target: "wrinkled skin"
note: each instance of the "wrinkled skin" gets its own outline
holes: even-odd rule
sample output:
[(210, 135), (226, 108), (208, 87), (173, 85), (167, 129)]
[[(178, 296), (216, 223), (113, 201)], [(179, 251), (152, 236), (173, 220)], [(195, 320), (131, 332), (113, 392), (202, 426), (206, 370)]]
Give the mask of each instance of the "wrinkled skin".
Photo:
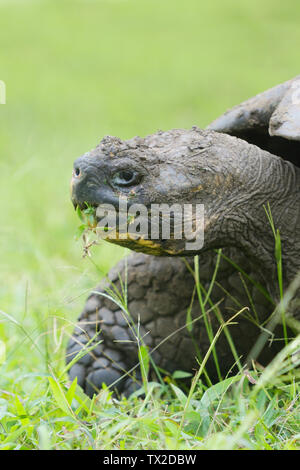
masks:
[[(294, 235), (300, 231), (300, 195), (298, 190), (300, 182), (300, 170), (289, 162), (234, 137), (212, 131), (204, 131), (194, 128), (190, 130), (172, 130), (151, 135), (143, 139), (137, 138), (124, 142), (117, 138), (109, 137), (105, 138), (96, 149), (75, 161), (75, 175), (73, 181), (73, 202), (84, 207), (85, 202), (96, 206), (101, 203), (110, 203), (118, 209), (120, 195), (130, 196), (130, 204), (141, 203), (148, 207), (153, 203), (182, 204), (187, 203), (204, 204), (205, 212), (204, 245), (202, 252), (215, 248), (238, 247), (258, 266), (263, 266), (267, 280), (275, 281), (276, 268), (274, 257), (274, 237), (271, 227), (267, 222), (264, 205), (270, 204), (275, 227), (279, 229), (282, 238), (284, 265), (284, 279), (289, 283), (300, 268), (300, 239)], [(145, 246), (143, 241), (126, 239), (126, 241), (115, 239), (114, 242), (124, 244), (134, 250), (156, 255), (178, 255), (185, 256), (198, 254), (185, 249), (185, 238), (181, 240), (154, 240)], [(126, 171), (134, 175), (133, 183), (123, 186), (126, 182), (119, 184), (119, 174)]]
[[(219, 248), (242, 269), (243, 276), (225, 259), (220, 266), (207, 308), (220, 302), (209, 314), (209, 320), (214, 334), (219, 326), (218, 311), (226, 321), (242, 307), (249, 306), (249, 314), (242, 313), (238, 327), (230, 327), (230, 333), (243, 363), (260, 332), (259, 324), (266, 321), (279, 297), (277, 289), (277, 270), (274, 252), (274, 236), (263, 207), (270, 204), (274, 225), (281, 233), (284, 287), (288, 286), (300, 269), (300, 171), (296, 164), (296, 156), (300, 149), (300, 120), (296, 126), (297, 112), (289, 101), (294, 81), (290, 81), (254, 98), (230, 111), (209, 126), (242, 138), (196, 128), (156, 133), (145, 138), (136, 138), (126, 141), (107, 136), (97, 148), (75, 161), (72, 183), (72, 201), (84, 209), (86, 203), (95, 206), (106, 202), (118, 208), (119, 196), (127, 196), (132, 204), (140, 202), (149, 208), (152, 203), (182, 204), (186, 203), (205, 204), (204, 245), (198, 254), (185, 249), (185, 240), (135, 240), (128, 236), (126, 240), (116, 238), (113, 242), (127, 246), (135, 251), (172, 258), (135, 255), (128, 259), (128, 292), (129, 310), (136, 321), (139, 314), (145, 341), (153, 352), (156, 365), (170, 372), (176, 369), (191, 371), (198, 366), (195, 360), (198, 351), (202, 357), (208, 349), (209, 341), (203, 319), (195, 322), (192, 333), (186, 328), (174, 333), (184, 322), (194, 289), (194, 278), (178, 256), (200, 255), (199, 264), (200, 280), (207, 292), (214, 273), (216, 261), (215, 249)], [(94, 352), (85, 356), (70, 370), (70, 377), (76, 377), (89, 395), (101, 388), (103, 382), (128, 395), (139, 382), (139, 372), (134, 376), (124, 374), (137, 364), (137, 340), (131, 336), (120, 307), (100, 295), (92, 294), (80, 319), (80, 323), (68, 348), (68, 358), (72, 358), (95, 333), (97, 327), (101, 329), (100, 337), (104, 341)], [(221, 374), (226, 374), (234, 364), (236, 358), (229, 347), (228, 336), (222, 333), (217, 346)], [(278, 348), (273, 346), (264, 349), (259, 357), (260, 362), (267, 363)], [(211, 357), (207, 365), (208, 373), (213, 379), (217, 378), (216, 365)], [(246, 274), (268, 290), (270, 296), (264, 295), (247, 279)], [(198, 302), (194, 300), (191, 317), (198, 318), (202, 314)], [(261, 148), (273, 149), (285, 159), (273, 155)], [(281, 108), (291, 114), (282, 120)], [(160, 342), (171, 333), (171, 339), (157, 347)], [(300, 316), (298, 307), (292, 308), (294, 315)], [(249, 144), (246, 140), (260, 144), (262, 148)], [(124, 266), (119, 266), (119, 272), (124, 275)], [(117, 277), (112, 280), (118, 285)]]

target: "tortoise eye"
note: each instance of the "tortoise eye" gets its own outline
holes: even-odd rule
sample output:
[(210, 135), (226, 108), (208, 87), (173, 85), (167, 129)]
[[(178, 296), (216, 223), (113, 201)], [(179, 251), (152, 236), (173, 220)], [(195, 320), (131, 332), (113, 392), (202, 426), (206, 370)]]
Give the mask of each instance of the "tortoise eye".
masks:
[(133, 185), (138, 183), (139, 179), (139, 175), (135, 171), (129, 170), (121, 170), (113, 175), (112, 180), (113, 184), (124, 187)]

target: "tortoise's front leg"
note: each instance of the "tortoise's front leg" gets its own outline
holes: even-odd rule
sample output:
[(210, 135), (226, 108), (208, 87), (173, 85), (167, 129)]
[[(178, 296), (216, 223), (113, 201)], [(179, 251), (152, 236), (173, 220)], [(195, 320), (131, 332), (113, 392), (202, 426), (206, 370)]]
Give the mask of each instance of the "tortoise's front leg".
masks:
[[(123, 259), (108, 275), (118, 291), (122, 291), (119, 275), (125, 284), (125, 272), (127, 271), (127, 294), (129, 317), (117, 304), (101, 294), (106, 292), (104, 286), (97, 288), (98, 293), (92, 293), (88, 299), (67, 349), (67, 361), (72, 360), (98, 331), (94, 344), (102, 340), (93, 350), (82, 357), (69, 370), (70, 378), (78, 377), (78, 382), (90, 397), (101, 388), (103, 383), (122, 394), (128, 395), (141, 386), (141, 377), (138, 358), (138, 344), (146, 344), (157, 367), (171, 373), (175, 370), (181, 370), (193, 373), (198, 367), (197, 355), (204, 356), (211, 343), (206, 330), (208, 321), (213, 336), (221, 325), (215, 311), (208, 302), (206, 308), (208, 312), (206, 326), (195, 291), (195, 282), (193, 276), (181, 258), (162, 258), (138, 254), (134, 254), (127, 258), (127, 270)], [(222, 301), (218, 308), (225, 321), (243, 306), (247, 305), (247, 296), (243, 291), (244, 287), (238, 275), (228, 263), (220, 267), (217, 279), (229, 293), (229, 297), (215, 285), (210, 296), (212, 303)], [(238, 325), (231, 325), (230, 331), (238, 353), (245, 358), (259, 333), (259, 328), (246, 318), (240, 317)], [(232, 351), (224, 334), (218, 340), (216, 347), (220, 370), (225, 375), (235, 362)], [(203, 287), (208, 290), (214, 271), (216, 259), (215, 253), (208, 253), (201, 257), (200, 274)], [(217, 378), (217, 369), (212, 354), (207, 364), (207, 370), (212, 380)], [(258, 311), (262, 317), (265, 307), (257, 304)], [(191, 329), (186, 328), (186, 324), (192, 318), (194, 322)], [(237, 305), (232, 301), (235, 296), (239, 299)], [(190, 309), (192, 297), (194, 301)]]
[[(129, 317), (117, 304), (101, 294), (106, 292), (105, 288), (109, 287), (109, 283), (98, 288), (99, 294), (93, 293), (89, 297), (67, 348), (67, 362), (71, 361), (97, 333), (94, 343), (101, 341), (93, 350), (83, 356), (71, 367), (69, 373), (71, 380), (77, 375), (78, 381), (88, 395), (92, 395), (102, 388), (102, 382), (127, 396), (142, 385), (138, 357), (138, 345), (143, 343), (147, 346), (156, 365), (169, 372), (179, 368), (189, 370), (196, 365), (195, 358), (196, 354), (190, 336), (185, 327), (187, 309), (191, 301), (194, 285), (195, 284), (182, 259), (158, 258), (141, 254), (134, 254), (127, 258), (127, 268), (125, 269), (125, 260), (121, 261), (108, 275), (119, 292), (123, 292), (119, 277), (125, 281), (125, 270), (127, 271), (127, 293)], [(182, 328), (177, 334), (173, 333)]]
[[(101, 342), (93, 350), (82, 356), (71, 368), (69, 372), (71, 380), (77, 375), (78, 382), (90, 397), (100, 389), (103, 383), (121, 393), (127, 396), (141, 386), (141, 377), (138, 358), (138, 346), (144, 344), (148, 347), (155, 364), (170, 372), (178, 367), (176, 357), (182, 356), (182, 349), (188, 340), (185, 336), (181, 338), (182, 345), (179, 351), (180, 335), (175, 335), (159, 347), (160, 343), (177, 329), (185, 323), (186, 313), (193, 291), (193, 280), (181, 259), (158, 258), (140, 254), (135, 254), (120, 262), (108, 275), (118, 292), (122, 292), (120, 277), (124, 283), (126, 276), (128, 308), (130, 317), (117, 304), (101, 294), (107, 294), (108, 282), (96, 289), (99, 293), (92, 293), (89, 297), (67, 348), (67, 363), (83, 350), (88, 341), (98, 333), (93, 343)], [(193, 346), (189, 343), (190, 352), (192, 354)]]

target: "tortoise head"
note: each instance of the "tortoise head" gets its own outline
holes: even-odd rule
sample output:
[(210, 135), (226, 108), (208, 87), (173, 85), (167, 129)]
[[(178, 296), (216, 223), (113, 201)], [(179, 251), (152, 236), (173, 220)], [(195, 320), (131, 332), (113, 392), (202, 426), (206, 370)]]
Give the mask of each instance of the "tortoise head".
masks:
[[(138, 137), (125, 141), (115, 137), (105, 137), (96, 148), (77, 159), (74, 164), (72, 183), (72, 200), (74, 205), (84, 209), (87, 204), (96, 208), (99, 222), (100, 216), (99, 208), (112, 208), (118, 215), (118, 222), (124, 206), (129, 215), (138, 213), (139, 217), (133, 217), (131, 226), (139, 230), (133, 231), (128, 224), (125, 231), (119, 230), (109, 232), (108, 241), (124, 245), (134, 250), (157, 255), (193, 255), (201, 249), (215, 248), (237, 243), (233, 232), (228, 225), (224, 226), (224, 217), (229, 214), (236, 214), (244, 191), (248, 201), (256, 187), (247, 187), (247, 181), (256, 175), (258, 164), (263, 165), (261, 155), (266, 155), (266, 166), (270, 166), (269, 159), (277, 158), (237, 138), (215, 132), (194, 127), (190, 130), (181, 130), (177, 129), (165, 132), (158, 132), (144, 138)], [(169, 231), (163, 232), (162, 227), (168, 214)], [(160, 226), (153, 229), (154, 220)]]

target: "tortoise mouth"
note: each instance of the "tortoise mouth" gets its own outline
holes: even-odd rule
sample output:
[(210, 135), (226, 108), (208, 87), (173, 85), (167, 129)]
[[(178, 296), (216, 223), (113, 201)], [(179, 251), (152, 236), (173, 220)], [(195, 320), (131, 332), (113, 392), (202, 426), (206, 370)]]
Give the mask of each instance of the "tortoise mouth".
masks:
[(100, 203), (95, 203), (83, 202), (79, 202), (74, 198), (72, 196), (71, 200), (75, 211), (81, 210), (79, 211), (83, 212), (87, 210), (92, 209), (93, 209), (95, 213)]
[(160, 215), (153, 224), (151, 207), (145, 207), (145, 214), (133, 215), (129, 213), (120, 211), (113, 212), (114, 217), (112, 230), (104, 230), (101, 217), (103, 213), (99, 214), (99, 208), (101, 205), (97, 208), (96, 214), (97, 226), (97, 232), (100, 238), (110, 242), (130, 249), (136, 251), (157, 256), (178, 256), (188, 254), (192, 254), (190, 249), (186, 249), (187, 238), (184, 229), (184, 223), (181, 219), (180, 225), (176, 227), (176, 218), (173, 214), (168, 217), (166, 229), (164, 216)]
[(100, 188), (84, 180), (83, 181), (72, 178), (71, 183), (71, 200), (75, 210), (78, 208), (83, 211), (89, 208), (94, 208), (95, 212), (100, 205), (108, 204), (112, 206), (117, 210), (119, 203), (119, 195), (116, 195), (111, 188), (107, 187), (102, 187)]
[(182, 256), (186, 254), (184, 246), (178, 248), (178, 244), (173, 241), (169, 240), (164, 241), (147, 239), (141, 237), (132, 239), (131, 234), (127, 234), (127, 239), (121, 239), (118, 238), (114, 239), (105, 239), (105, 241), (122, 246), (129, 249), (137, 252), (141, 252), (149, 255), (158, 256)]
[[(184, 239), (179, 240), (175, 238), (171, 228), (169, 237), (162, 237), (162, 229), (163, 217), (160, 217), (159, 221), (158, 236), (151, 238), (151, 208), (147, 209), (144, 220), (139, 219), (140, 228), (137, 232), (131, 228), (135, 222), (136, 217), (132, 216), (126, 212), (119, 211), (119, 207), (111, 206), (111, 211), (107, 208), (103, 209), (103, 203), (79, 203), (73, 200), (73, 205), (77, 212), (87, 231), (93, 231), (99, 239), (113, 243), (135, 251), (157, 256), (174, 256), (183, 255), (185, 251), (184, 247), (185, 243)], [(103, 216), (105, 210), (105, 218)]]

